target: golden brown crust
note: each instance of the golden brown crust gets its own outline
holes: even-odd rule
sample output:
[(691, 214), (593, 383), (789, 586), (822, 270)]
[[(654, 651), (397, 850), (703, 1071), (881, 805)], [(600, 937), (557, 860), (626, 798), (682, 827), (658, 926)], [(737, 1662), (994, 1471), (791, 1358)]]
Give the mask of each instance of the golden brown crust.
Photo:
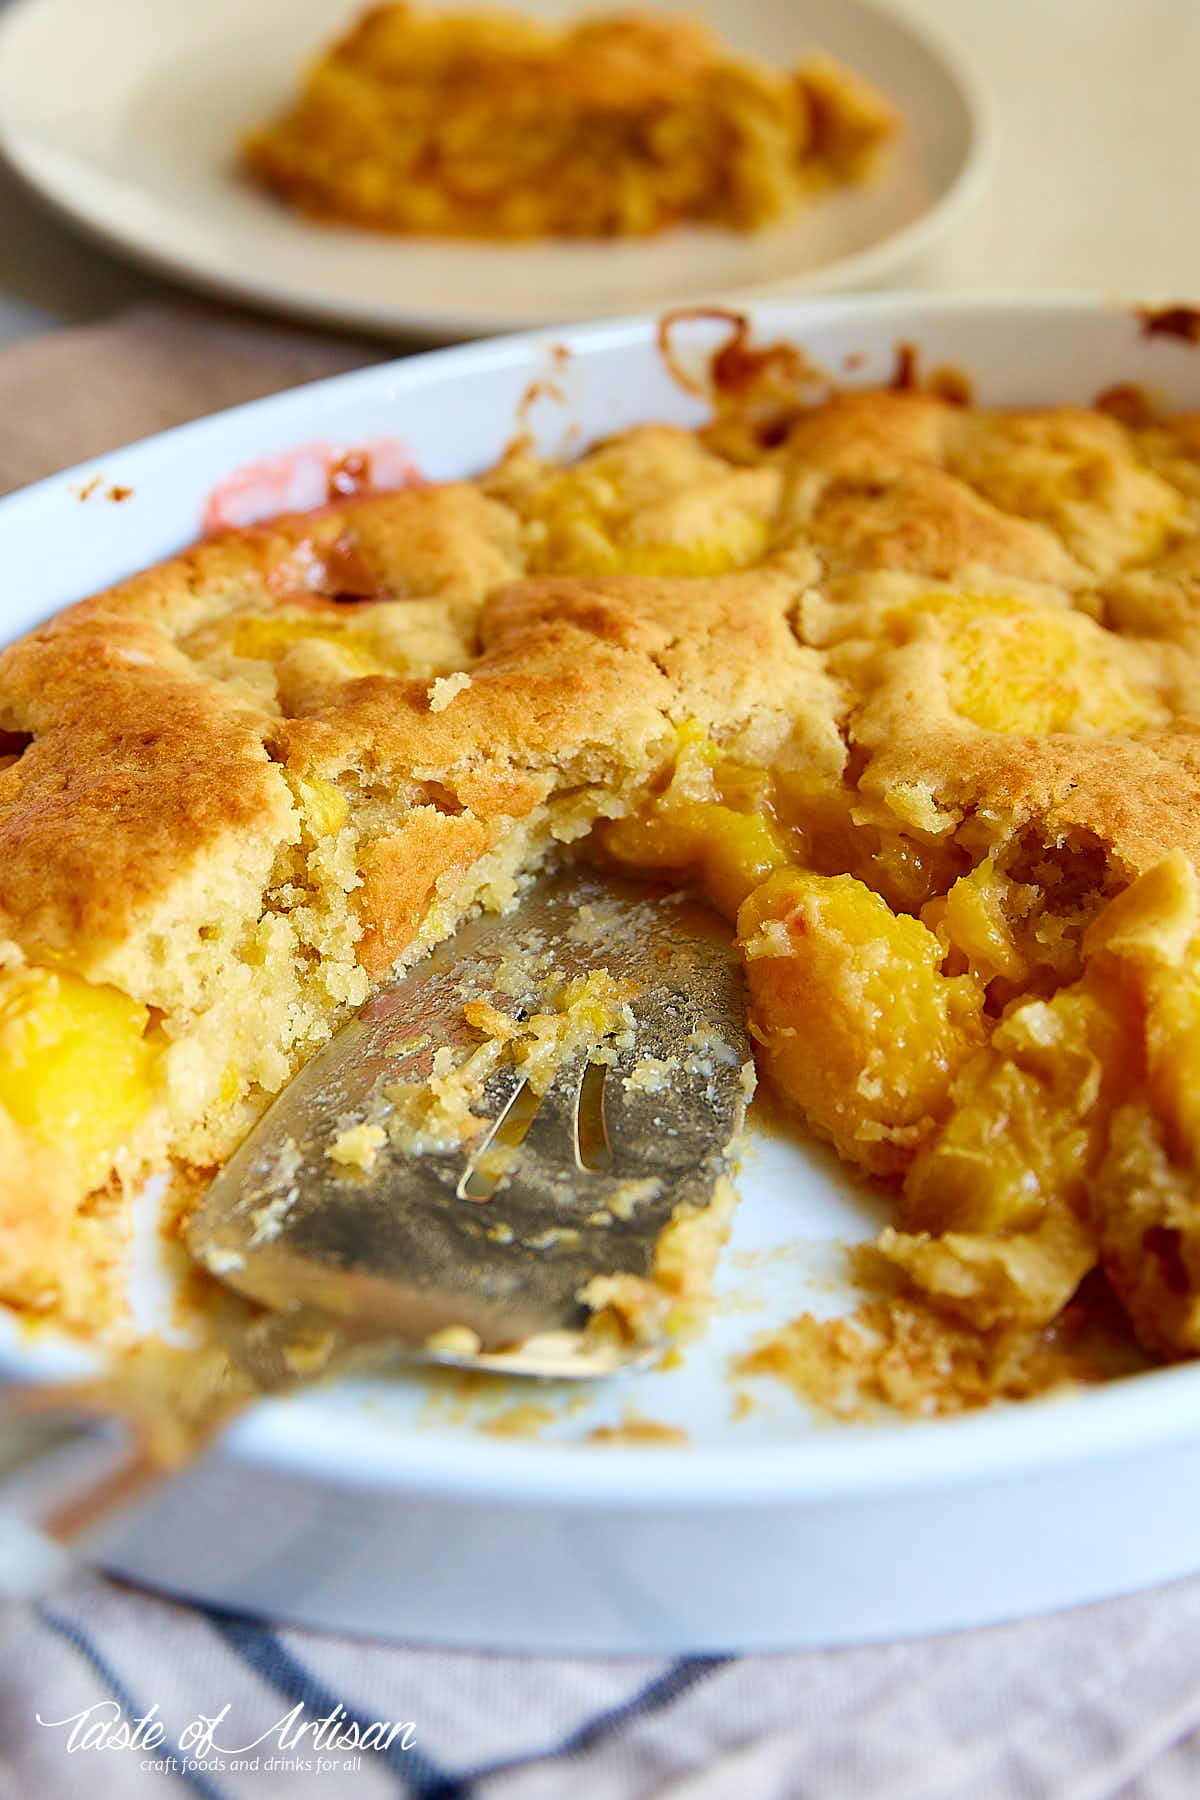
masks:
[(498, 800), (501, 811), (515, 804), (509, 779), (518, 783), (516, 807), (532, 799), (531, 773), (549, 772), (556, 786), (644, 780), (668, 753), (676, 725), (698, 718), (723, 741), (745, 736), (777, 748), (812, 711), (832, 715), (834, 692), (812, 651), (797, 643), (787, 621), (795, 584), (758, 575), (733, 574), (707, 579), (634, 577), (537, 577), (501, 588), (483, 605), (478, 622), (482, 655), (471, 665), (471, 680), (442, 710), (431, 711), (428, 681), (376, 676), (330, 683), (315, 714), (283, 722), (276, 731), (279, 758), (300, 772), (335, 773), (351, 764), (418, 782), (433, 782), (459, 799)]
[[(1136, 425), (1077, 409), (1009, 415), (951, 405), (928, 393), (877, 390), (798, 410), (769, 439), (648, 426), (606, 442), (564, 469), (519, 448), (484, 479), (353, 500), (208, 541), (69, 610), (0, 655), (0, 944), (6, 961), (73, 972), (132, 1000), (98, 1005), (127, 1115), (150, 1121), (112, 1147), (122, 1176), (172, 1153), (193, 1165), (216, 1161), (367, 988), (477, 905), (502, 906), (543, 858), (604, 820), (607, 855), (705, 882), (718, 905), (741, 916), (767, 1065), (843, 1152), (904, 1189), (888, 1255), (943, 1308), (1006, 1329), (1053, 1313), (1097, 1256), (1107, 1261), (1147, 1342), (1192, 1348), (1191, 1288), (1174, 1311), (1156, 1301), (1175, 1266), (1142, 1255), (1172, 1224), (1191, 1165), (1112, 1045), (1138, 1046), (1147, 999), (1090, 967), (1086, 931), (1112, 898), (1157, 869), (1178, 852), (1200, 867), (1200, 442), (1193, 423)], [(69, 1082), (78, 991), (49, 1001), (33, 978), (11, 1004), (6, 1030), (57, 1096)], [(102, 1130), (56, 1162), (34, 1127), (15, 1135), (64, 1257)], [(29, 1204), (0, 1185), (8, 1293), (29, 1305), (47, 1281)], [(842, 1009), (846, 1055), (811, 1070), (792, 1013)], [(1105, 1134), (1118, 1101), (1130, 1144), (1108, 1157)], [(902, 994), (893, 935), (917, 971)], [(1074, 1162), (1055, 1150), (1063, 1117), (1074, 1131)], [(1160, 996), (1159, 1037), (1181, 1039)], [(1072, 1079), (1047, 1076), (1048, 1044)]]
[(291, 799), (263, 744), (262, 724), (247, 707), (197, 678), (158, 627), (122, 617), (118, 601), (111, 609), (92, 602), (61, 617), (0, 657), (6, 728), (33, 735), (33, 742), (0, 777), (0, 934), (18, 941), (30, 959), (67, 963), (87, 974), (110, 949), (138, 931), (163, 894), (204, 859), (238, 855), (250, 834), (266, 834), (269, 845), (293, 832)]
[(973, 562), (997, 573), (1072, 587), (1082, 584), (1083, 574), (1052, 534), (1041, 525), (1003, 512), (959, 479), (939, 469), (929, 468), (887, 476), (839, 477), (826, 486), (806, 522), (811, 536), (836, 562), (857, 569), (903, 570), (936, 578), (951, 578)]
[(991, 734), (951, 732), (886, 737), (881, 725), (878, 740), (884, 745), (868, 764), (861, 781), (862, 790), (888, 800), (900, 789), (923, 786), (948, 829), (983, 811), (995, 818), (996, 836), (1008, 838), (1033, 825), (1045, 846), (1063, 846), (1079, 839), (1103, 845), (1123, 880), (1144, 871), (1177, 847), (1200, 862), (1200, 722), (1181, 721), (1170, 730), (1138, 742), (1107, 742), (1063, 736), (1034, 742)]
[[(348, 778), (360, 790), (382, 785), (402, 803), (443, 809), (430, 841), (484, 845), (481, 821), (523, 817), (559, 788), (619, 789), (648, 780), (669, 754), (677, 725), (696, 716), (723, 741), (741, 737), (749, 754), (785, 741), (797, 720), (824, 717), (829, 757), (841, 755), (832, 723), (835, 691), (788, 625), (794, 582), (735, 573), (706, 580), (640, 577), (511, 579), (521, 564), (519, 518), (472, 487), (450, 485), (357, 501), (210, 541), (59, 616), (0, 657), (3, 729), (33, 740), (0, 775), (0, 935), (15, 940), (30, 960), (62, 962), (99, 979), (112, 978), (109, 954), (153, 927), (161, 904), (212, 868), (238, 863), (261, 899), (283, 851), (302, 835), (288, 777)], [(378, 847), (362, 858), (364, 954), (377, 972), (381, 942), (396, 940), (416, 901), (381, 872), (397, 856)], [(436, 705), (430, 680), (467, 663), (471, 679)], [(342, 650), (367, 621), (373, 629), (370, 652)], [(224, 905), (220, 880), (201, 899)], [(193, 906), (187, 924), (197, 932), (207, 924)], [(461, 866), (462, 855), (448, 850), (442, 869)], [(351, 569), (352, 599), (336, 600)], [(377, 672), (357, 673), (365, 655)]]

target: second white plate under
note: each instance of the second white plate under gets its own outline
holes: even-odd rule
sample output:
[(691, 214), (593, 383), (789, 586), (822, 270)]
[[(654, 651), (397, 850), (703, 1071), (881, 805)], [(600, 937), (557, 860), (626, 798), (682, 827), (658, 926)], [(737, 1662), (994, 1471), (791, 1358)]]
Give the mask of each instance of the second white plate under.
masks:
[[(315, 223), (280, 206), (238, 175), (237, 146), (245, 130), (275, 112), (294, 91), (305, 64), (362, 8), (351, 0), (207, 0), (202, 8), (135, 0), (17, 0), (0, 27), (0, 151), (47, 201), (88, 233), (139, 262), (207, 290), (320, 321), (392, 335), (448, 339), (746, 295), (790, 295), (875, 282), (931, 246), (980, 191), (987, 158), (987, 108), (976, 79), (952, 51), (865, 0), (710, 0), (701, 10), (734, 48), (786, 67), (811, 47), (827, 50), (878, 83), (902, 110), (906, 131), (878, 182), (824, 196), (792, 221), (759, 235), (690, 227), (651, 238), (507, 245), (398, 238)], [(526, 10), (551, 19), (570, 14), (569, 0), (530, 0)]]

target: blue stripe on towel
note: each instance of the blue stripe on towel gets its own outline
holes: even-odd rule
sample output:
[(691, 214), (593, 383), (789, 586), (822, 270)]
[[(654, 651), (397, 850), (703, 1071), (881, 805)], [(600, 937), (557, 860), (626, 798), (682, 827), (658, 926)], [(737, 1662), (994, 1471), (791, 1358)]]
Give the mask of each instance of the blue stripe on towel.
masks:
[[(469, 1800), (478, 1782), (519, 1769), (585, 1754), (639, 1720), (658, 1712), (734, 1659), (729, 1655), (682, 1656), (626, 1700), (593, 1716), (546, 1749), (500, 1759), (454, 1775), (414, 1748), (404, 1752), (395, 1745), (373, 1752), (380, 1762), (398, 1776), (411, 1800)], [(273, 1630), (248, 1616), (209, 1607), (198, 1607), (224, 1642), (292, 1705), (299, 1701), (310, 1716), (319, 1717), (342, 1705), (348, 1721), (357, 1717), (356, 1710), (330, 1690), (285, 1647)]]
[(476, 1785), (489, 1778), (560, 1759), (570, 1759), (588, 1752), (629, 1726), (669, 1705), (702, 1680), (735, 1659), (728, 1655), (682, 1656), (625, 1701), (595, 1715), (547, 1749), (491, 1762), (447, 1780), (443, 1786), (422, 1790), (416, 1800), (470, 1800)]
[[(42, 1605), (36, 1609), (39, 1620), (48, 1628), (72, 1646), (106, 1687), (126, 1718), (135, 1719), (142, 1716), (146, 1710), (130, 1692), (89, 1636), (72, 1621)], [(224, 1791), (200, 1770), (189, 1771), (181, 1768), (169, 1772), (175, 1778), (207, 1800), (225, 1800)]]
[[(317, 1719), (342, 1706), (348, 1723), (363, 1724), (354, 1707), (329, 1689), (287, 1650), (274, 1631), (248, 1616), (210, 1607), (197, 1607), (225, 1643), (291, 1704), (301, 1703), (306, 1713)], [(400, 1778), (404, 1790), (416, 1800), (427, 1800), (453, 1790), (453, 1779), (415, 1747), (405, 1750), (396, 1744), (368, 1748), (376, 1760)]]
[(581, 1755), (630, 1724), (663, 1708), (734, 1659), (728, 1655), (693, 1655), (679, 1658), (661, 1675), (653, 1679), (627, 1701), (600, 1714), (568, 1736), (550, 1755)]

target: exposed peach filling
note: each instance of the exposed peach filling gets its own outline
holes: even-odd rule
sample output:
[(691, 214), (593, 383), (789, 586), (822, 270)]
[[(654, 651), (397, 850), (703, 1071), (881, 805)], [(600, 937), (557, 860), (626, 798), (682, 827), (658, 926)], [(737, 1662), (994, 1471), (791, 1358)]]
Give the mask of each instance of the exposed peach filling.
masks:
[(147, 1035), (150, 1011), (113, 987), (94, 985), (68, 972), (21, 969), (0, 982), (0, 1103), (17, 1123), (74, 1159), (83, 1182), (92, 1187), (105, 1179), (120, 1148), (141, 1122), (154, 1102), (158, 1048)]
[[(1034, 881), (1016, 879), (991, 852), (911, 914), (895, 908), (861, 879), (802, 866), (814, 843), (810, 823), (788, 823), (788, 783), (725, 767), (712, 749), (685, 732), (675, 777), (636, 817), (600, 829), (604, 851), (621, 861), (694, 879), (737, 924), (760, 1065), (783, 1100), (848, 1160), (897, 1189), (896, 1225), (883, 1236), (882, 1250), (938, 1305), (980, 1327), (1039, 1327), (1055, 1319), (1089, 1269), (1101, 1262), (1143, 1339), (1168, 1355), (1200, 1350), (1200, 1047), (1200, 908), (1195, 877), (1183, 857), (1168, 859), (1113, 899), (1055, 896), (1049, 852)], [(872, 824), (850, 860), (878, 862), (881, 838)]]

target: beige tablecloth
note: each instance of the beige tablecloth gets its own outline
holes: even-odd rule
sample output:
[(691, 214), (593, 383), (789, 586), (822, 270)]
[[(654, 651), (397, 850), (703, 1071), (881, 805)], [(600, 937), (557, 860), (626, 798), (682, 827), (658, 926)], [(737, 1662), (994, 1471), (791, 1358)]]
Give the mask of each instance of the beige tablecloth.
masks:
[[(571, 1793), (603, 1800), (1073, 1800), (1193, 1800), (1200, 1795), (1200, 1579), (1053, 1617), (920, 1642), (775, 1656), (614, 1660), (520, 1657), (362, 1643), (173, 1603), (85, 1574), (36, 1607), (0, 1612), (0, 1798), (118, 1800), (190, 1790), (215, 1798), (409, 1794), (416, 1800), (556, 1800)], [(12, 487), (148, 432), (242, 399), (367, 362), (385, 353), (371, 346), (249, 321), (209, 308), (146, 309), (113, 323), (35, 341), (0, 354), (0, 486)], [(323, 1770), (308, 1739), (278, 1723), (311, 1724), (341, 1705), (347, 1718), (412, 1724), (386, 1748), (328, 1751)], [(218, 1743), (246, 1745), (273, 1731), (239, 1769), (228, 1756), (199, 1757), (194, 1721), (230, 1706)], [(93, 1742), (92, 1727), (135, 1721), (151, 1710), (163, 1736), (125, 1748)], [(86, 1713), (71, 1750), (72, 1720)]]

